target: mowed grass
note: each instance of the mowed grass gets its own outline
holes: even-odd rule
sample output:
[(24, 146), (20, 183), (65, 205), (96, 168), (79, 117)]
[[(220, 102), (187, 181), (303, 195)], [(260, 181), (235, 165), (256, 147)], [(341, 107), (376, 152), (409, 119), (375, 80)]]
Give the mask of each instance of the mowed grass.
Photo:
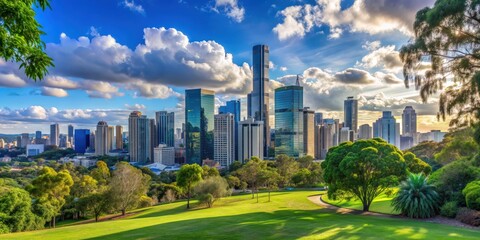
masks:
[[(379, 197), (375, 198), (370, 207), (370, 211), (374, 212), (390, 214), (398, 214), (399, 212), (398, 211), (394, 211), (393, 207), (391, 206), (391, 202), (393, 198), (393, 196), (388, 196), (382, 193)], [(350, 201), (343, 199), (336, 199), (338, 200), (329, 199), (327, 195), (326, 194), (322, 196), (322, 198), (325, 202), (332, 204), (336, 206), (358, 210), (362, 210), (363, 206), (361, 201), (357, 199), (351, 199)]]
[(64, 239), (202, 239), (339, 239), (445, 239), (452, 238), (479, 239), (480, 231), (417, 221), (381, 217), (341, 214), (334, 211), (322, 208), (310, 202), (306, 197), (319, 193), (314, 191), (272, 192), (272, 202), (267, 202), (266, 193), (261, 195), (258, 203), (249, 195), (233, 196), (220, 201), (211, 209), (198, 208), (190, 210), (185, 210), (185, 202), (179, 202), (157, 206), (145, 209), (140, 213), (125, 219), (114, 220), (88, 224), (75, 225), (39, 231), (0, 235), (4, 239), (43, 239), (47, 240)]

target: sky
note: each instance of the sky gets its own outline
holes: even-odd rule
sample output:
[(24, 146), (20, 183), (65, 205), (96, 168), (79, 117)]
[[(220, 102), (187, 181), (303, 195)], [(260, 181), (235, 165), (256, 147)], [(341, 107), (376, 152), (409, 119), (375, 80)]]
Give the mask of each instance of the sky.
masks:
[(404, 106), (411, 105), (417, 110), (419, 132), (433, 129), (448, 130), (448, 123), (437, 120), (438, 99), (434, 97), (423, 104), (415, 87), (406, 88), (403, 79), (399, 49), (413, 38), (413, 22), (417, 11), (433, 4), (434, 0), (311, 0), (161, 0), (85, 0), (73, 3), (67, 0), (52, 0), (50, 9), (44, 11), (37, 9), (36, 19), (44, 27), (42, 39), (46, 44), (46, 53), (53, 58), (55, 66), (43, 80), (36, 82), (26, 77), (17, 63), (0, 60), (0, 133), (15, 133), (41, 131), (48, 133), (50, 123), (60, 123), (61, 132), (66, 132), (68, 123), (80, 128), (93, 129), (98, 121), (104, 120), (110, 125), (126, 125), (130, 111), (139, 110), (152, 119), (155, 111), (175, 111), (177, 128), (183, 122), (184, 90), (190, 88), (203, 88), (215, 90), (217, 107), (232, 99), (244, 99), (252, 89), (251, 50), (255, 44), (265, 44), (270, 46), (270, 96), (277, 87), (293, 84), (297, 74), (302, 76), (301, 83), (304, 87), (304, 105), (327, 116), (343, 119), (343, 101), (348, 95), (359, 98), (359, 125), (375, 121), (385, 109), (392, 111), (400, 123)]

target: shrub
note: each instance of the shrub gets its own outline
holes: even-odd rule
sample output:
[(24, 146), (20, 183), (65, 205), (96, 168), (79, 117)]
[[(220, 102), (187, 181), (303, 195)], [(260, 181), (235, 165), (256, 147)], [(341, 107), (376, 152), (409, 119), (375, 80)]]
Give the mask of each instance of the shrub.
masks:
[(475, 181), (468, 183), (462, 192), (465, 197), (466, 204), (468, 208), (476, 210), (480, 210), (480, 180), (476, 181)]
[(215, 200), (212, 194), (208, 193), (207, 194), (203, 194), (199, 195), (198, 200), (199, 198), (200, 203), (206, 204), (209, 208), (212, 207)]
[(147, 196), (141, 196), (140, 201), (139, 199), (138, 207), (140, 208), (149, 207), (153, 205), (154, 204), (154, 200), (151, 198)]
[(451, 202), (446, 202), (440, 209), (440, 214), (445, 217), (451, 218), (455, 218), (456, 214), (457, 216), (458, 208), (458, 203), (455, 201), (449, 201)]
[(480, 226), (480, 212), (478, 211), (466, 208), (460, 208), (455, 218), (463, 223), (474, 226)]
[(395, 198), (393, 199), (392, 204), (395, 210), (401, 212), (401, 214), (407, 216), (411, 218), (428, 218), (432, 217), (438, 212), (439, 194), (435, 191), (433, 186), (427, 183), (427, 178), (423, 173), (418, 174), (414, 174), (410, 173), (407, 179), (400, 184), (400, 188)]
[(210, 177), (200, 182), (195, 188), (195, 192), (199, 197), (200, 202), (207, 204), (208, 207), (212, 207), (214, 202), (218, 199), (230, 195), (230, 192), (228, 188), (228, 184), (226, 180), (219, 176), (213, 176), (215, 177)]

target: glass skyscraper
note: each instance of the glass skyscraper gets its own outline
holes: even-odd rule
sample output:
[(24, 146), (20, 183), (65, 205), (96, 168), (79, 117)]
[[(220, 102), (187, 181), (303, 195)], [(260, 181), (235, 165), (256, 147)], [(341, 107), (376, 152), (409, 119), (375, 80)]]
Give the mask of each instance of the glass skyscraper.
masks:
[(156, 124), (158, 133), (158, 143), (167, 145), (169, 147), (174, 147), (175, 145), (175, 132), (174, 125), (175, 121), (174, 112), (160, 111), (156, 113)]
[(270, 137), (269, 114), (269, 47), (266, 45), (257, 45), (253, 47), (253, 60), (252, 64), (253, 68), (253, 90), (248, 96), (248, 107), (247, 111), (248, 117), (253, 117), (257, 121), (264, 121), (264, 154), (268, 155), (268, 148), (270, 145)]
[(359, 131), (358, 130), (358, 100), (351, 96), (344, 101), (344, 127), (347, 127), (355, 132)]
[(144, 115), (138, 111), (134, 111), (129, 115), (128, 126), (128, 143), (130, 159), (131, 162), (136, 162), (147, 163), (153, 161), (152, 151), (153, 147), (151, 143), (150, 120)]
[(88, 129), (75, 129), (74, 132), (75, 152), (78, 153), (84, 154), (86, 151), (86, 149), (90, 147), (90, 130)]
[(292, 157), (300, 157), (304, 155), (304, 140), (303, 133), (304, 129), (303, 126), (304, 122), (303, 117), (303, 87), (296, 85), (298, 86), (286, 86), (275, 89), (275, 155), (285, 154)]
[(203, 160), (207, 158), (213, 160), (214, 142), (213, 136), (214, 124), (214, 91), (203, 89), (191, 89), (185, 91), (185, 124), (186, 122), (185, 137), (186, 159), (188, 164), (196, 163), (201, 165)]
[(234, 158), (237, 160), (241, 160), (239, 159), (238, 150), (239, 146), (238, 145), (238, 141), (237, 137), (238, 133), (238, 125), (240, 121), (241, 111), (241, 104), (240, 100), (230, 100), (232, 101), (227, 101), (225, 106), (220, 106), (219, 109), (219, 114), (223, 114), (230, 113), (234, 115)]

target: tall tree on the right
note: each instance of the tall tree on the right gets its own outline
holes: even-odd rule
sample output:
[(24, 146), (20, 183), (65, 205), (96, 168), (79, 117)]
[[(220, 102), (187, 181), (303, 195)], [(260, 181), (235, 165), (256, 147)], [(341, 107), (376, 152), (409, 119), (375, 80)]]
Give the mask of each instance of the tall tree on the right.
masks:
[(459, 127), (478, 124), (480, 119), (480, 1), (476, 0), (469, 1), (461, 0), (437, 0), (433, 7), (427, 7), (417, 12), (414, 27), (415, 38), (407, 45), (402, 47), (400, 56), (404, 64), (404, 74), (406, 87), (413, 83), (420, 89), (420, 94), (424, 102), (440, 91), (440, 96), (438, 117), (444, 120), (448, 115), (452, 116), (450, 126)]

